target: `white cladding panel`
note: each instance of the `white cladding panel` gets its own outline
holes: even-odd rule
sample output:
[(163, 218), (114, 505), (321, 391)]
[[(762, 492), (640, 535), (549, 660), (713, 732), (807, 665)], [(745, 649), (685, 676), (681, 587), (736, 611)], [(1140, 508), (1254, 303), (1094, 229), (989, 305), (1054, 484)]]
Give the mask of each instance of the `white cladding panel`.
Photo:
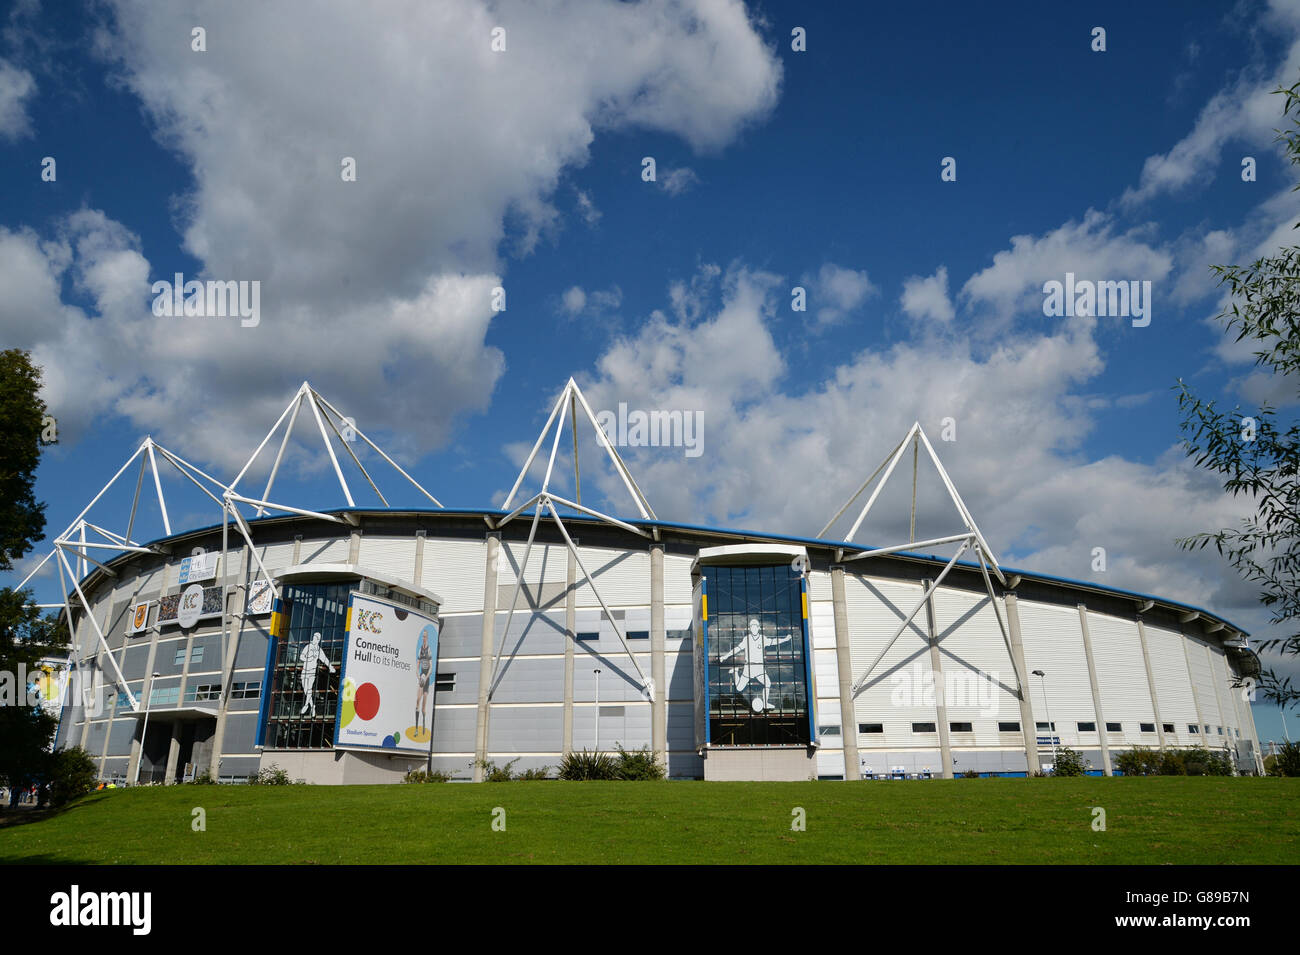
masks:
[[(873, 740), (877, 744), (910, 745), (914, 743), (932, 743), (937, 736), (913, 736), (912, 722), (933, 722), (937, 717), (932, 695), (926, 695), (926, 688), (933, 685), (923, 611), (902, 633), (872, 672), (856, 699), (856, 722), (883, 722), (886, 740)], [(863, 674), (901, 622), (924, 594), (921, 585), (869, 578), (845, 573), (845, 593), (850, 635), (851, 662), (855, 680)]]
[(1211, 735), (1207, 740), (1207, 744), (1221, 744), (1225, 736), (1218, 733), (1218, 726), (1226, 727), (1229, 721), (1228, 704), (1225, 699), (1226, 685), (1220, 681), (1219, 672), (1215, 665), (1215, 657), (1220, 656), (1209, 643), (1201, 643), (1200, 652), (1205, 661), (1207, 678), (1210, 689), (1209, 697), (1211, 705), (1205, 715), (1211, 726)]
[(1236, 728), (1240, 727), (1240, 720), (1233, 696), (1240, 693), (1240, 688), (1232, 688), (1231, 683), (1231, 678), (1226, 658), (1223, 652), (1212, 646), (1210, 652), (1213, 676), (1219, 689), (1219, 696), (1222, 705), (1224, 720), (1225, 738), (1230, 735), (1235, 739), (1235, 734), (1228, 734), (1229, 727)]
[[(650, 560), (648, 551), (627, 551), (579, 546), (578, 550), (582, 563), (593, 578), (605, 602), (611, 609), (623, 606), (645, 606), (650, 604)], [(599, 607), (599, 600), (578, 571), (580, 582), (577, 594), (577, 607)]]
[(1149, 624), (1144, 626), (1163, 723), (1174, 723), (1175, 739), (1166, 741), (1183, 745), (1197, 741), (1200, 737), (1190, 737), (1186, 725), (1197, 722), (1196, 709), (1183, 648), (1184, 638), (1180, 632)]
[(1093, 722), (1096, 718), (1077, 608), (1020, 600), (1018, 608), (1026, 671), (1044, 670), (1045, 678), (1028, 676), (1036, 722), (1046, 722), (1048, 710), (1062, 742), (1073, 745), (1077, 740), (1076, 722)]
[[(256, 552), (263, 565), (270, 574), (275, 575), (278, 571), (286, 569), (293, 565), (293, 542), (283, 542), (281, 543), (257, 546)], [(260, 573), (255, 561), (250, 561), (252, 575)], [(307, 546), (304, 541), (304, 553)]]
[(692, 603), (691, 558), (681, 556), (664, 554), (664, 603), (683, 603), (688, 604)]
[(815, 649), (836, 649), (836, 637), (834, 629), (834, 608), (832, 602), (815, 602), (810, 605), (809, 612), (809, 622), (812, 644)]
[(834, 701), (834, 705), (838, 708), (838, 670), (836, 654), (834, 650), (814, 650), (814, 687), (818, 702), (818, 718), (825, 721), (821, 711), (823, 705), (822, 700), (828, 699)]
[(360, 542), (358, 563), (363, 567), (396, 579), (413, 582), (416, 541), (414, 537), (368, 537), (363, 535)]
[(452, 540), (429, 537), (426, 541), (423, 557), (423, 576), (422, 587), (439, 595), (444, 600), (439, 611), (446, 613), (482, 611), (484, 604), (485, 567), (487, 546), (485, 540)]
[[(528, 564), (524, 574), (527, 585), (534, 585), (539, 582), (566, 583), (567, 577), (568, 547), (563, 544), (545, 544), (534, 542), (528, 554)], [(527, 540), (511, 541), (502, 540), (497, 580), (498, 586), (513, 586), (517, 583), (519, 570), (522, 566), (527, 545)], [(581, 571), (574, 571), (579, 577)]]
[(1104, 716), (1107, 722), (1122, 722), (1125, 735), (1136, 737), (1139, 733), (1139, 723), (1155, 721), (1136, 622), (1089, 611), (1088, 616), (1089, 630)]
[[(1222, 723), (1216, 698), (1213, 680), (1205, 645), (1194, 637), (1187, 637), (1185, 647), (1204, 724), (1210, 724), (1212, 734), (1214, 725)], [(1201, 739), (1208, 745), (1214, 737), (1206, 737), (1203, 724)]]
[[(998, 745), (1001, 740), (996, 725), (999, 720), (1019, 721), (1019, 704), (1015, 693), (1016, 677), (1006, 644), (988, 596), (940, 588), (933, 597), (947, 715), (950, 722), (971, 722), (976, 745)], [(1000, 601), (997, 610), (1005, 620), (1005, 610)]]
[(350, 540), (347, 536), (339, 539), (329, 540), (302, 540), (298, 563), (304, 564), (311, 563), (348, 563)]
[(817, 601), (833, 601), (833, 593), (830, 573), (825, 571), (809, 571), (808, 580), (810, 600)]

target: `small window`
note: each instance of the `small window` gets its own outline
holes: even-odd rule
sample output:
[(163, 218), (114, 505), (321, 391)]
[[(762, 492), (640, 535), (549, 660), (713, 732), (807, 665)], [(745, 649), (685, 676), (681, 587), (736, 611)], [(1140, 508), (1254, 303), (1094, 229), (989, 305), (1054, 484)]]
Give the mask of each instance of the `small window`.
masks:
[(1038, 732), (1055, 732), (1055, 727), (1054, 722), (1049, 723), (1047, 722), (1036, 722), (1036, 728)]
[(437, 673), (435, 681), (435, 690), (447, 692), (455, 690), (456, 678), (456, 673)]
[(190, 684), (186, 689), (184, 696), (184, 702), (189, 703), (203, 702), (219, 700), (220, 696), (220, 686), (215, 684)]
[(1217, 735), (1223, 736), (1223, 726), (1219, 726), (1215, 729), (1217, 729)]
[(232, 684), (231, 699), (259, 699), (261, 691), (261, 684), (259, 680), (254, 682), (246, 682), (236, 683)]
[(599, 641), (599, 632), (577, 632), (576, 637), (576, 640), (586, 642)]
[(840, 725), (826, 725), (824, 726), (819, 726), (819, 735), (824, 736), (840, 736), (842, 732)]
[(1096, 732), (1096, 722), (1077, 722), (1077, 731), (1081, 733), (1089, 733)]
[(629, 640), (636, 639), (641, 639), (648, 640), (650, 635), (648, 630), (627, 631), (627, 637)]
[(1199, 734), (1200, 730), (1199, 726), (1192, 724), (1188, 724), (1188, 730), (1190, 734)]
[(857, 725), (859, 733), (864, 734), (879, 734), (883, 733), (883, 724), (879, 723), (861, 723)]
[(1118, 722), (1106, 722), (1106, 728), (1108, 733), (1118, 733), (1122, 732), (1122, 724)]
[(933, 722), (914, 722), (912, 725), (912, 733), (932, 733), (936, 732), (936, 724)]
[(1209, 735), (1210, 733), (1210, 725), (1208, 724), (1204, 724), (1204, 731), (1205, 735)]
[(1140, 723), (1140, 733), (1155, 733), (1155, 723)]
[(183, 643), (182, 645), (178, 646), (174, 655), (174, 665), (179, 666), (184, 665), (186, 653), (186, 648)]
[(149, 705), (164, 705), (177, 703), (179, 698), (179, 686), (151, 689), (149, 700)]
[(1163, 732), (1171, 734), (1175, 732), (1175, 725), (1170, 723), (1162, 723)]
[(1016, 733), (1020, 732), (1020, 722), (998, 722), (998, 731), (1004, 733)]
[(204, 658), (205, 645), (197, 645), (193, 647), (190, 656), (190, 660), (191, 664), (201, 663)]
[(973, 725), (969, 722), (950, 722), (950, 731), (954, 733), (973, 733)]

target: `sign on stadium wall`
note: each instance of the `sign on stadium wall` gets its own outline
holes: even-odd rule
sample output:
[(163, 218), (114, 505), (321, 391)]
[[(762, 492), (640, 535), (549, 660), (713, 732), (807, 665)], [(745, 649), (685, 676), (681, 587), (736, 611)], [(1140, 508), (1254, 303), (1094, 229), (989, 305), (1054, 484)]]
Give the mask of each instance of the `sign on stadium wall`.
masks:
[(132, 605), (126, 624), (126, 633), (132, 636), (146, 631), (148, 626), (148, 619), (149, 601), (141, 601)]
[[(202, 604), (197, 616), (198, 620), (216, 617), (220, 617), (222, 613), (222, 594), (223, 588), (219, 586), (202, 588)], [(159, 599), (159, 612), (157, 623), (161, 625), (167, 623), (178, 623), (180, 604), (185, 591), (178, 593), (164, 596)]]
[(438, 629), (435, 620), (407, 608), (354, 592), (349, 600), (340, 703), (336, 720), (335, 745), (340, 747), (369, 748), (426, 753), (429, 745), (437, 654)]
[(271, 613), (273, 593), (271, 584), (264, 579), (259, 579), (249, 585), (246, 609), (246, 615), (251, 616), (265, 615)]
[(179, 581), (181, 586), (203, 581), (215, 579), (217, 564), (220, 554), (216, 552), (210, 552), (185, 558), (181, 561)]

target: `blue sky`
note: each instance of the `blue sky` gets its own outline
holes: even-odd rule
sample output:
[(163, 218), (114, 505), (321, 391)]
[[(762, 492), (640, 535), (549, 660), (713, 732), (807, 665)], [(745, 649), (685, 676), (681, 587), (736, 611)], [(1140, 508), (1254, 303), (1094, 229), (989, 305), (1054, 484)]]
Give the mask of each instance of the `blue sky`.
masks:
[[(1207, 265), (1251, 259), (1290, 239), (1295, 175), (1272, 142), (1281, 100), (1267, 91), (1300, 78), (1300, 3), (1093, 5), (1085, 12), (1028, 3), (907, 9), (767, 2), (386, 4), (384, 14), (240, 3), (10, 3), (0, 36), (0, 323), (4, 346), (30, 347), (47, 368), (46, 398), (61, 430), (39, 473), (51, 531), (63, 528), (147, 434), (220, 477), (231, 478), (305, 378), (450, 505), (499, 505), (560, 386), (573, 374), (597, 408), (679, 409), (703, 416), (705, 453), (693, 459), (677, 448), (626, 448), (644, 490), (665, 519), (814, 534), (916, 419), (935, 437), (950, 416), (958, 438), (937, 448), (1003, 562), (1208, 605), (1259, 637), (1272, 633), (1250, 590), (1213, 556), (1179, 551), (1174, 539), (1234, 521), (1243, 511), (1182, 457), (1173, 387), (1179, 376), (1230, 404), (1270, 397), (1294, 415), (1296, 387), (1260, 379), (1210, 320), (1220, 305)], [(1041, 284), (1069, 271), (1095, 279), (1152, 281), (1152, 323), (1044, 317)], [(190, 278), (261, 281), (260, 323), (154, 317), (150, 284), (180, 271)], [(324, 507), (344, 503), (316, 447), (305, 443), (281, 486), (282, 499)], [(594, 466), (583, 492), (629, 514), (613, 475)], [(171, 485), (178, 524), (214, 522), (200, 500)], [(899, 540), (901, 509), (885, 507), (861, 540)], [(922, 525), (944, 532), (941, 499), (922, 496)], [(131, 487), (96, 514), (122, 525)], [(1258, 708), (1261, 736), (1279, 736), (1276, 716)], [(341, 181), (340, 157), (357, 159), (357, 182)], [(940, 161), (956, 158), (957, 181), (940, 181)], [(40, 180), (44, 156), (57, 159), (57, 181)], [(1257, 180), (1242, 182), (1242, 157), (1257, 159)], [(807, 312), (790, 309), (794, 286), (807, 290)], [(641, 180), (644, 156), (656, 158), (657, 182)], [(490, 50), (493, 27), (505, 27), (506, 50)], [(806, 29), (807, 51), (791, 50), (793, 28)], [(194, 26), (206, 29), (206, 51), (190, 48)], [(488, 304), (495, 286), (506, 289), (505, 312)], [(1106, 29), (1106, 51), (1091, 50), (1095, 26)], [(1093, 569), (1094, 548), (1106, 548), (1107, 570)]]

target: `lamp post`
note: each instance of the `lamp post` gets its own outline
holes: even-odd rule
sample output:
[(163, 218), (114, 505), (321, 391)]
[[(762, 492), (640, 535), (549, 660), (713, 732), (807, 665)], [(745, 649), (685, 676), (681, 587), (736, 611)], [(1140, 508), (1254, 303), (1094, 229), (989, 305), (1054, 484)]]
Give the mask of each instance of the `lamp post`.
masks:
[(1056, 736), (1052, 719), (1050, 713), (1050, 706), (1048, 699), (1045, 683), (1045, 671), (1036, 668), (1031, 674), (1039, 676), (1042, 682), (1042, 686), (1045, 708), (1048, 718), (1049, 736), (1052, 745), (1053, 759), (1053, 771), (1055, 774), (1056, 769), (1057, 755)]
[(145, 744), (147, 737), (147, 732), (152, 682), (161, 674), (154, 672), (151, 676), (145, 695), (146, 704), (141, 737), (140, 750), (133, 784), (138, 784), (141, 766), (145, 755)]
[(599, 676), (601, 671), (598, 667), (593, 670), (595, 678), (595, 752), (599, 753), (599, 724), (600, 716), (599, 693)]

